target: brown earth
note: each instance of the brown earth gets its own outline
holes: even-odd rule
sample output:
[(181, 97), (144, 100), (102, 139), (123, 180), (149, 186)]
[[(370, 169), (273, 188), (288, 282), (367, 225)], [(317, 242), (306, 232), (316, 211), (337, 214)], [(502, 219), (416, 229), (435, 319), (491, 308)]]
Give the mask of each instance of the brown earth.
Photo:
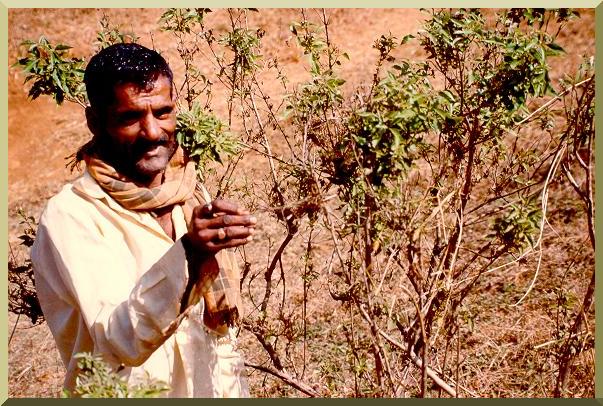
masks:
[[(33, 101), (27, 98), (22, 75), (15, 69), (9, 69), (8, 169), (9, 243), (21, 260), (27, 254), (18, 248), (18, 236), (21, 229), (15, 212), (20, 206), (37, 218), (46, 200), (59, 190), (62, 184), (79, 175), (65, 168), (65, 158), (89, 138), (81, 107), (67, 103), (59, 107), (51, 100), (43, 98)], [(156, 29), (162, 10), (152, 9), (103, 10), (85, 9), (10, 9), (9, 14), (9, 62), (14, 61), (19, 51), (19, 43), (25, 39), (36, 39), (43, 34), (54, 43), (61, 42), (74, 46), (74, 55), (89, 56), (93, 50), (99, 19), (104, 12), (111, 22), (136, 32), (142, 44), (153, 45), (164, 52), (178, 76), (182, 71), (172, 37)], [(498, 307), (506, 309), (500, 314), (495, 309), (484, 313), (476, 323), (481, 323), (473, 340), (483, 347), (495, 347), (497, 358), (489, 359), (490, 369), (482, 373), (491, 375), (482, 378), (482, 382), (465, 383), (474, 393), (484, 396), (549, 396), (536, 376), (527, 385), (505, 391), (506, 382), (514, 380), (514, 368), (529, 367), (530, 359), (509, 360), (509, 343), (545, 341), (552, 326), (541, 324), (539, 312), (527, 310), (522, 314), (514, 314), (505, 303), (493, 303), (492, 308)], [(380, 35), (390, 33), (399, 38), (410, 33), (416, 33), (426, 15), (415, 9), (328, 9), (332, 42), (350, 55), (350, 61), (342, 65), (342, 76), (348, 78), (347, 90), (371, 80), (377, 53), (371, 46)], [(11, 314), (9, 318), (9, 397), (50, 397), (58, 395), (62, 381), (63, 368), (51, 334), (45, 325), (32, 328), (28, 321)], [(262, 52), (265, 60), (277, 56), (292, 84), (307, 79), (307, 65), (304, 57), (295, 45), (288, 27), (291, 21), (300, 20), (300, 10), (272, 9), (252, 15), (251, 25), (265, 29)], [(569, 52), (562, 65), (553, 65), (553, 80), (557, 80), (563, 72), (574, 70), (583, 55), (594, 54), (594, 10), (581, 10), (582, 19), (570, 25), (560, 44)], [(259, 239), (250, 247), (251, 256), (265, 260), (266, 241), (279, 241), (283, 232), (266, 218), (266, 224)], [(574, 396), (593, 396), (593, 362), (583, 361), (574, 379), (582, 391), (575, 389)], [(587, 241), (586, 232), (566, 229), (568, 249), (558, 255), (564, 257), (579, 250)], [(251, 376), (252, 387), (256, 396), (277, 396), (284, 392), (273, 392), (262, 383), (264, 376), (255, 372)], [(532, 276), (532, 263), (516, 271), (515, 284), (526, 287)], [(419, 59), (422, 54), (416, 43), (402, 48), (396, 56)], [(586, 281), (579, 281), (584, 273), (575, 275), (577, 296), (584, 291)], [(279, 85), (265, 86), (274, 98), (281, 98)], [(220, 117), (226, 114), (225, 105), (214, 101), (213, 108)], [(249, 174), (257, 170), (250, 160), (239, 169)], [(293, 251), (284, 258), (292, 263), (300, 259)], [(472, 368), (472, 363), (482, 365), (479, 356), (467, 361), (467, 368)], [(306, 9), (309, 18), (316, 18), (319, 11)], [(486, 301), (491, 296), (487, 289), (480, 293)], [(593, 265), (592, 258), (583, 260), (587, 268)], [(507, 323), (515, 324), (515, 328), (512, 333)], [(595, 357), (591, 351), (583, 357)], [(585, 227), (580, 222), (572, 227)], [(212, 69), (208, 63), (203, 69)], [(555, 261), (554, 252), (549, 261)]]

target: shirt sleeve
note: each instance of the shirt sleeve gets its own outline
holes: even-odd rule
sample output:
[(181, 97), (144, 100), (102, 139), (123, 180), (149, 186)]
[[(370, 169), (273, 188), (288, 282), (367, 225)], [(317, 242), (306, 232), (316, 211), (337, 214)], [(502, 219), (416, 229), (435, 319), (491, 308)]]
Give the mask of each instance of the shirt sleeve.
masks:
[[(37, 279), (41, 278), (39, 297), (50, 328), (56, 338), (78, 335), (77, 341), (81, 339), (81, 334), (70, 330), (74, 329), (73, 316), (78, 312), (85, 325), (76, 328), (86, 328), (94, 345), (94, 352), (102, 354), (108, 362), (130, 366), (139, 366), (176, 330), (179, 320), (181, 302), (188, 280), (187, 265), (183, 246), (179, 239), (137, 282), (131, 274), (136, 259), (127, 254), (125, 246), (103, 236), (93, 218), (49, 204), (40, 221), (35, 243), (31, 254)], [(67, 352), (75, 350), (73, 342), (58, 342), (59, 347), (71, 346), (72, 348), (59, 348), (63, 359), (72, 355)]]

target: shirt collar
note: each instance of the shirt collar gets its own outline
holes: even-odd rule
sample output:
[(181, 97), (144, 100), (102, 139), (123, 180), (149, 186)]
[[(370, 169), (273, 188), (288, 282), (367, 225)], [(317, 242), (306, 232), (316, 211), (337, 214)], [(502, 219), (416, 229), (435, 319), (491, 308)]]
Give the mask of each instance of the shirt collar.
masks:
[(86, 169), (81, 177), (76, 180), (73, 185), (75, 189), (79, 191), (92, 198), (99, 199), (105, 199), (110, 197), (102, 188), (98, 183), (92, 176), (87, 169)]
[[(102, 201), (108, 206), (115, 211), (124, 214), (133, 218), (140, 223), (152, 229), (163, 237), (172, 240), (166, 236), (158, 222), (153, 219), (149, 212), (143, 211), (134, 211), (125, 208), (121, 205), (106, 192), (86, 169), (81, 177), (75, 180), (72, 187), (79, 193), (84, 195), (89, 198)], [(185, 221), (173, 223), (178, 237), (187, 232)], [(178, 210), (178, 214), (183, 218), (182, 208), (176, 205), (173, 210)]]
[(127, 214), (141, 222), (144, 222), (144, 219), (150, 215), (146, 212), (140, 212), (126, 209), (108, 194), (100, 185), (89, 172), (86, 168), (82, 177), (78, 178), (73, 184), (73, 189), (89, 198), (102, 201), (112, 209), (117, 212), (123, 213)]

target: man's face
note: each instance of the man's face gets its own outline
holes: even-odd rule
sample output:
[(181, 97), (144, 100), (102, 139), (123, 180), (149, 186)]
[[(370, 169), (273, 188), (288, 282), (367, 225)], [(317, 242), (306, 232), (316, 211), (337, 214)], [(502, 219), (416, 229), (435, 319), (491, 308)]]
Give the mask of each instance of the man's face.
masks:
[(150, 184), (156, 184), (177, 148), (175, 137), (176, 116), (170, 81), (164, 76), (159, 76), (150, 88), (142, 89), (131, 83), (118, 84), (114, 89), (114, 102), (106, 108), (105, 127), (100, 129), (108, 139), (109, 149), (103, 153), (120, 171), (140, 182)]

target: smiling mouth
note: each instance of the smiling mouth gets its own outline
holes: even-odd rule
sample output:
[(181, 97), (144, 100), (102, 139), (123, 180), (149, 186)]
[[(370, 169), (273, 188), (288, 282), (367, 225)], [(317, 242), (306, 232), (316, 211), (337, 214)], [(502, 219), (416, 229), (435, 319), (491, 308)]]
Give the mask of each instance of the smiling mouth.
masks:
[(160, 153), (162, 146), (163, 145), (157, 145), (145, 151), (144, 152), (141, 156), (147, 158), (151, 158), (156, 156)]

